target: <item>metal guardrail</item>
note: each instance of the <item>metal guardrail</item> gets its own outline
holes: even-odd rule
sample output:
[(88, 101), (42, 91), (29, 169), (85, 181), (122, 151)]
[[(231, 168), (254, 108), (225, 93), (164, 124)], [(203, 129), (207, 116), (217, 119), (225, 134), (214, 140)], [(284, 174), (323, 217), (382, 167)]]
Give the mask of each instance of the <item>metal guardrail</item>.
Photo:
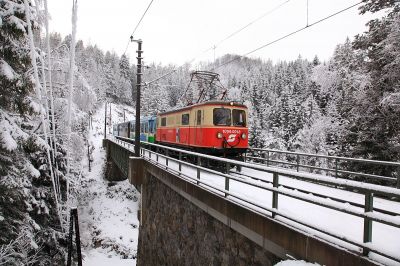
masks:
[[(268, 166), (279, 166), (281, 165), (287, 168), (294, 169), (298, 172), (307, 169), (311, 172), (315, 171), (315, 170), (324, 172), (328, 175), (336, 177), (343, 177), (346, 175), (353, 178), (360, 177), (365, 181), (373, 180), (376, 181), (384, 181), (400, 189), (400, 162), (394, 162), (363, 159), (315, 154), (310, 154), (298, 152), (294, 152), (271, 149), (249, 148), (245, 155), (245, 161), (251, 161), (255, 162), (260, 161)], [(349, 163), (373, 165), (391, 167), (398, 170), (392, 172), (394, 176), (387, 176), (351, 171), (340, 168), (344, 164), (349, 164)], [(325, 164), (326, 166), (317, 166), (317, 164), (306, 164), (311, 159), (320, 160), (319, 165)], [(279, 159), (280, 155), (286, 155), (286, 160)], [(321, 162), (321, 160), (325, 160), (325, 162)]]
[[(400, 214), (395, 212), (379, 212), (379, 209), (373, 208), (373, 203), (376, 195), (386, 196), (388, 201), (397, 202), (393, 199), (400, 199), (400, 190), (379, 185), (371, 184), (314, 174), (300, 172), (257, 164), (244, 162), (207, 155), (178, 149), (151, 143), (142, 143), (141, 154), (148, 161), (176, 174), (181, 177), (206, 189), (240, 205), (244, 205), (254, 211), (267, 216), (269, 212), (271, 217), (277, 219), (281, 217), (321, 233), (324, 240), (324, 235), (332, 237), (360, 248), (364, 256), (371, 252), (400, 263), (400, 258), (379, 249), (371, 246), (373, 226), (373, 222), (378, 222), (394, 228), (400, 228)], [(278, 209), (279, 195), (285, 196), (329, 209), (355, 216), (363, 219), (363, 240), (355, 240), (339, 234), (299, 220)], [(292, 190), (287, 188), (287, 185), (279, 183), (282, 176), (326, 186), (355, 191), (355, 193), (364, 195), (364, 205), (344, 199), (336, 199), (328, 195), (319, 194), (314, 196), (315, 191), (308, 191), (303, 188), (292, 187)], [(234, 181), (267, 191), (272, 192), (272, 207), (264, 206), (237, 193), (230, 191), (230, 184)], [(272, 181), (254, 177), (248, 178), (221, 172), (202, 166), (202, 161), (212, 160), (225, 165), (228, 171), (233, 166), (238, 166), (272, 174)], [(212, 174), (224, 178), (225, 185), (222, 189), (201, 179), (202, 173)], [(134, 145), (111, 136), (110, 140), (121, 146), (133, 151)], [(182, 166), (193, 168), (197, 172), (195, 177), (188, 175), (182, 170)], [(197, 164), (182, 161), (182, 158), (189, 156), (196, 158)], [(174, 162), (177, 169), (172, 168), (169, 162)], [(176, 157), (171, 157), (172, 153)], [(160, 161), (162, 157), (164, 162)], [(354, 205), (350, 207), (346, 205)]]

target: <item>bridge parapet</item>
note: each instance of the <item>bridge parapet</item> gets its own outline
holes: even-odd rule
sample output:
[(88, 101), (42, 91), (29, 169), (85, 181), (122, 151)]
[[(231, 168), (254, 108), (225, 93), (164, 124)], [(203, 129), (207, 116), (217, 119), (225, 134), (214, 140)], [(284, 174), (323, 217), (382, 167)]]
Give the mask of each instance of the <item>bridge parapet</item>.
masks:
[[(153, 257), (150, 265), (162, 264), (170, 262), (181, 264), (184, 260), (176, 254), (164, 254), (157, 249), (162, 248), (157, 243), (160, 239), (168, 238), (170, 242), (185, 242), (184, 237), (192, 238), (200, 243), (191, 243), (191, 249), (195, 250), (212, 249), (219, 245), (223, 253), (205, 254), (203, 258), (197, 253), (192, 259), (208, 264), (212, 262), (213, 256), (221, 256), (224, 252), (227, 257), (241, 260), (246, 265), (271, 265), (279, 259), (285, 259), (296, 258), (327, 265), (376, 265), (366, 257), (361, 257), (357, 254), (338, 247), (270, 217), (265, 216), (215, 193), (206, 190), (194, 183), (184, 180), (177, 175), (169, 172), (164, 168), (145, 160), (143, 165), (144, 175), (142, 197), (142, 222), (140, 231), (138, 265), (148, 265), (148, 254), (158, 254), (160, 260), (155, 262)], [(194, 224), (192, 230), (193, 235), (185, 235), (186, 224), (176, 225), (170, 225), (170, 219), (181, 221), (182, 217), (170, 217), (163, 221), (164, 218), (172, 215), (185, 217), (192, 207), (188, 207), (188, 203), (203, 211), (203, 215), (196, 212), (200, 219), (208, 219), (201, 216), (205, 215), (212, 217), (215, 221), (208, 221), (207, 234), (219, 234), (215, 230), (224, 226), (243, 236), (252, 242), (251, 248), (245, 251), (239, 246), (234, 247), (238, 253), (244, 252), (239, 259), (235, 254), (225, 250), (227, 243), (234, 241), (239, 236), (226, 236), (222, 239), (218, 239), (219, 243), (207, 243), (196, 237), (195, 231), (205, 232), (204, 225)], [(194, 256), (193, 251), (188, 251), (181, 247), (183, 254)], [(242, 245), (251, 245), (246, 241), (242, 240), (235, 243)], [(254, 254), (263, 254), (254, 259)], [(159, 236), (165, 232), (166, 236)], [(170, 206), (175, 203), (179, 206)], [(174, 213), (175, 208), (180, 209)], [(253, 261), (257, 258), (261, 261)], [(155, 229), (153, 224), (157, 224)]]
[[(149, 149), (142, 148), (143, 163), (134, 163), (135, 159), (129, 159), (130, 168), (136, 165), (142, 165), (142, 167), (127, 173), (136, 172), (138, 178), (130, 178), (137, 188), (146, 183), (148, 178), (155, 178), (212, 217), (255, 243), (264, 250), (281, 258), (291, 257), (332, 265), (338, 265), (359, 264), (363, 265), (375, 263), (366, 256), (362, 255), (359, 251), (338, 246), (337, 241), (330, 245), (327, 237), (313, 236), (315, 231), (362, 248), (365, 255), (371, 252), (382, 254), (379, 250), (370, 245), (372, 233), (372, 221), (400, 228), (400, 221), (395, 216), (399, 213), (394, 213), (371, 204), (376, 194), (383, 194), (394, 198), (399, 197), (400, 191), (394, 188), (383, 188), (379, 186), (321, 176), (295, 172), (287, 170), (256, 165), (220, 158), (214, 159), (227, 164), (227, 170), (233, 165), (238, 165), (266, 173), (271, 173), (273, 177), (269, 180), (261, 177), (239, 177), (234, 173), (224, 174), (198, 165), (194, 165), (177, 159), (186, 156), (198, 156), (197, 162), (202, 162), (213, 159), (209, 156), (187, 152), (158, 145), (151, 145), (155, 148), (168, 150), (161, 154)], [(301, 220), (295, 220), (282, 211), (278, 209), (278, 197), (291, 198), (359, 217), (364, 219), (364, 240), (365, 244), (346, 236), (341, 237), (340, 232), (335, 232), (319, 228)], [(328, 199), (324, 199), (322, 195), (315, 191), (304, 191), (292, 185), (288, 185), (281, 181), (283, 176), (299, 180), (322, 184), (329, 187), (341, 187), (347, 190), (356, 190), (365, 195), (365, 205), (328, 195)], [(248, 198), (244, 198), (233, 189), (234, 182), (265, 190), (267, 197), (272, 197), (272, 208)], [(225, 186), (213, 186), (206, 174), (213, 174), (215, 179), (219, 178), (225, 180)], [(332, 200), (341, 203), (349, 204), (358, 208), (343, 207), (338, 204), (332, 204)], [(133, 144), (121, 144), (125, 150), (133, 150)], [(396, 255), (382, 253), (396, 261)], [(144, 198), (146, 194), (146, 184), (143, 189)], [(119, 145), (119, 141), (113, 140), (114, 145)], [(316, 194), (318, 198), (308, 195), (310, 193)], [(176, 157), (166, 156), (175, 153)], [(143, 217), (147, 211), (143, 209)], [(171, 207), (166, 203), (165, 208)]]

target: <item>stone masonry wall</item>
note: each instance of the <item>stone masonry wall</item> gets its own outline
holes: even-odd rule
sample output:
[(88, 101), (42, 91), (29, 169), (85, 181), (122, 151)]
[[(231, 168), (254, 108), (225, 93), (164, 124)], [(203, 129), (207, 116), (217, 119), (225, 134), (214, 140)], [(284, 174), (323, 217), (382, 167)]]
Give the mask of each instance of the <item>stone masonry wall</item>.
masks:
[(143, 220), (139, 230), (138, 265), (244, 265), (272, 265), (278, 261), (276, 257), (243, 236), (201, 210), (170, 188), (154, 177), (146, 176), (142, 188), (142, 215)]

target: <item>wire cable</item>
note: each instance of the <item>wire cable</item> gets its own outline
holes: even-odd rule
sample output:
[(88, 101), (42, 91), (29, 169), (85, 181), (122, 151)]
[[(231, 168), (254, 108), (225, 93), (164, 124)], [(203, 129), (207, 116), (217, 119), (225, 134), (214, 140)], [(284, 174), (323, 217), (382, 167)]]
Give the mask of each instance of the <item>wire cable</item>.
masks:
[(242, 55), (239, 55), (235, 58), (217, 66), (213, 68), (209, 71), (214, 71), (219, 68), (223, 66), (227, 65), (244, 57), (255, 52), (280, 41), (307, 29), (322, 22), (331, 18), (350, 9), (355, 7), (364, 2), (362, 1), (347, 7), (330, 15), (310, 24), (296, 30), (290, 33), (276, 39), (253, 50), (250, 51)]
[[(283, 36), (268, 43), (261, 46), (242, 55), (239, 55), (235, 58), (226, 62), (215, 67), (208, 71), (214, 71), (219, 68), (223, 66), (227, 65), (244, 57), (248, 55), (264, 48), (280, 41), (298, 33), (306, 29), (318, 24), (335, 16), (361, 4), (364, 1), (360, 1), (360, 2), (354, 4), (336, 12), (315, 22), (314, 22)], [(151, 81), (145, 83), (147, 84), (151, 84), (174, 73), (180, 68), (186, 64), (186, 62), (178, 67), (171, 71)], [(189, 62), (190, 63), (194, 61), (196, 57)], [(287, 3), (285, 2), (280, 5)]]
[(130, 38), (128, 42), (125, 50), (123, 54), (124, 56), (126, 53), (128, 48), (131, 41), (131, 38), (133, 38), (134, 34), (136, 31), (141, 22), (149, 9), (152, 4), (154, 0), (151, 0), (145, 11), (142, 16), (138, 22), (131, 35), (130, 34)]
[(260, 20), (270, 14), (279, 9), (290, 1), (291, 0), (286, 0), (286, 1), (276, 6), (270, 10), (253, 20), (244, 26), (235, 31), (223, 39), (221, 40), (216, 44), (204, 51), (205, 52), (207, 52), (211, 50), (216, 48), (224, 42), (229, 39), (241, 32), (256, 22)]
[(214, 45), (207, 49), (199, 53), (188, 62), (186, 62), (173, 70), (155, 79), (144, 83), (148, 85), (155, 82), (163, 78), (172, 74), (178, 70), (180, 68), (186, 64), (190, 64), (199, 56), (211, 50), (216, 48), (224, 42), (241, 32), (256, 22), (260, 20), (270, 14), (274, 12), (292, 0), (287, 0), (278, 5), (271, 9), (266, 12), (239, 29), (228, 35), (228, 36), (221, 40), (215, 45)]

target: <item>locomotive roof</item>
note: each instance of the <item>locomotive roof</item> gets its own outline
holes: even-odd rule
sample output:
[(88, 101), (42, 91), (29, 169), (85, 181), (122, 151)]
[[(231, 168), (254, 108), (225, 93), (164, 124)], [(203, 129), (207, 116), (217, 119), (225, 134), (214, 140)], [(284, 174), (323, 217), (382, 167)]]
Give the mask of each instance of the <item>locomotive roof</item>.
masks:
[(210, 105), (218, 105), (233, 106), (238, 107), (247, 108), (247, 106), (243, 104), (237, 102), (231, 101), (206, 101), (208, 102), (204, 102), (187, 106), (169, 111), (168, 111), (156, 114), (159, 115), (164, 115), (179, 112), (192, 109), (193, 108), (201, 106)]

